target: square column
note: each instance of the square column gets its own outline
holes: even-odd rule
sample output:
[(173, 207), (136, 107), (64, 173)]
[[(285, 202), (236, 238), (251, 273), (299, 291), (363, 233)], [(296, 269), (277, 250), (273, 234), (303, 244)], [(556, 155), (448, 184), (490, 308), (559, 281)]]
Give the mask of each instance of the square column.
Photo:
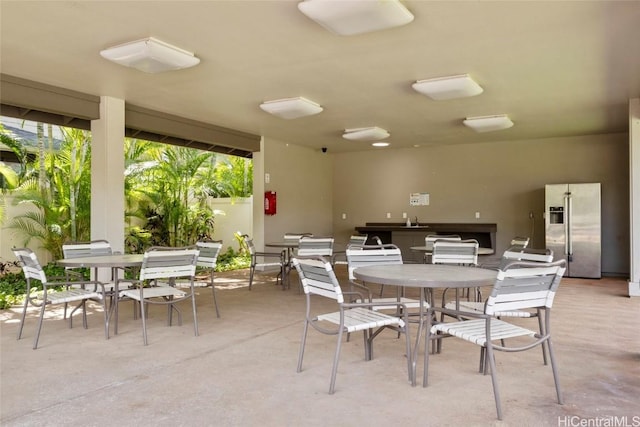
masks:
[(630, 268), (629, 295), (640, 297), (640, 98), (635, 98), (630, 100), (629, 107), (629, 153), (630, 198)]
[(114, 251), (124, 252), (124, 232), (125, 228), (124, 217), (125, 208), (124, 189), (124, 156), (125, 104), (124, 100), (106, 96), (101, 96), (100, 101), (100, 118), (91, 122), (92, 142), (91, 148), (92, 152), (91, 198), (91, 239), (105, 239), (109, 241)]

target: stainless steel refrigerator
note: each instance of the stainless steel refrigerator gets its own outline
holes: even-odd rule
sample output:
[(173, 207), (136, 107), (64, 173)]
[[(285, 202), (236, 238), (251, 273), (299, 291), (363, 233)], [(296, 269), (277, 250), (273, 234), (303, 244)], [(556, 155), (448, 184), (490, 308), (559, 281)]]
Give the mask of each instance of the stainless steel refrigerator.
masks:
[(601, 278), (601, 188), (600, 183), (580, 183), (578, 184), (557, 184), (545, 186), (545, 230), (546, 248), (554, 250), (554, 260), (567, 259), (567, 271), (565, 275), (570, 277)]

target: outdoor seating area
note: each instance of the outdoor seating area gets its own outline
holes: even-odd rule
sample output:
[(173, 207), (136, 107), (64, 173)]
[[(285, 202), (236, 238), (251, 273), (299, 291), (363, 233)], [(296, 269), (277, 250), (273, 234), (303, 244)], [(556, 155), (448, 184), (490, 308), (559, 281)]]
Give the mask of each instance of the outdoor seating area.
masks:
[[(184, 310), (184, 326), (166, 327), (166, 307), (149, 306), (149, 346), (140, 345), (140, 321), (127, 309), (120, 312), (119, 333), (105, 340), (101, 305), (87, 303), (88, 329), (67, 327), (61, 304), (46, 311), (44, 330), (37, 351), (32, 350), (32, 341), (40, 310), (28, 308), (23, 339), (16, 341), (22, 308), (18, 307), (0, 312), (2, 396), (0, 425), (6, 426), (45, 425), (148, 425), (151, 419), (167, 425), (383, 425), (391, 424), (462, 425), (555, 425), (574, 416), (581, 418), (638, 416), (637, 397), (640, 392), (640, 352), (636, 329), (640, 318), (640, 301), (625, 296), (626, 280), (609, 278), (597, 280), (563, 278), (553, 305), (553, 343), (564, 404), (557, 404), (553, 375), (537, 351), (494, 355), (503, 404), (503, 421), (498, 423), (490, 376), (478, 372), (478, 347), (459, 340), (447, 339), (441, 354), (430, 354), (429, 387), (413, 386), (408, 382), (404, 337), (391, 332), (376, 336), (374, 358), (366, 362), (363, 340), (343, 338), (334, 396), (327, 393), (337, 337), (314, 333), (308, 335), (302, 372), (296, 372), (306, 307), (304, 293), (283, 291), (275, 275), (260, 274), (253, 277), (252, 292), (248, 292), (248, 270), (215, 274), (216, 293), (224, 314), (218, 319), (209, 288), (195, 287), (199, 336), (194, 336), (191, 310)], [(178, 405), (166, 406), (167, 398), (188, 387), (190, 396)], [(349, 285), (346, 265), (335, 265), (335, 273), (343, 288)], [(335, 301), (323, 298), (315, 302), (326, 312), (335, 311)], [(423, 346), (419, 349), (418, 378), (422, 379)], [(357, 401), (347, 412), (334, 409), (348, 401)], [(406, 288), (407, 297), (418, 298), (418, 288)], [(299, 285), (296, 269), (290, 272), (294, 290)], [(384, 296), (395, 296), (396, 288), (387, 285)], [(531, 319), (512, 319), (527, 328)], [(441, 301), (441, 289), (435, 289), (434, 301)], [(410, 322), (410, 332), (415, 339), (416, 325)], [(608, 338), (593, 331), (607, 331)], [(587, 352), (589, 363), (582, 363)]]

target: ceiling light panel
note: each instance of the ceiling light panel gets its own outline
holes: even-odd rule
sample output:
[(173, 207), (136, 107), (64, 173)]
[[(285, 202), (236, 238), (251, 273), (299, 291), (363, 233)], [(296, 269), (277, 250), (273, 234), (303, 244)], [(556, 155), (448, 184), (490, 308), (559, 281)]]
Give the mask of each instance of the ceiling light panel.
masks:
[(201, 61), (192, 53), (159, 40), (152, 37), (143, 39), (126, 43), (102, 50), (99, 54), (104, 58), (121, 65), (137, 69), (147, 73), (156, 73), (193, 67)]
[(389, 133), (387, 130), (377, 127), (365, 127), (367, 128), (362, 128), (346, 129), (344, 135), (343, 133), (343, 138), (350, 140), (359, 141), (368, 141), (379, 140), (387, 138), (391, 135)]
[(484, 90), (467, 74), (452, 76), (416, 81), (412, 86), (415, 90), (435, 100), (445, 100), (458, 98), (475, 96), (481, 94)]
[(479, 133), (501, 130), (511, 128), (514, 124), (507, 115), (495, 115), (491, 116), (473, 117), (463, 120), (464, 125)]
[(260, 108), (269, 113), (284, 119), (292, 119), (317, 114), (323, 111), (323, 109), (319, 104), (302, 97), (296, 97), (277, 100), (267, 101), (261, 104)]
[(401, 26), (413, 22), (414, 16), (397, 0), (307, 0), (297, 4), (301, 12), (328, 30), (339, 35), (353, 35)]

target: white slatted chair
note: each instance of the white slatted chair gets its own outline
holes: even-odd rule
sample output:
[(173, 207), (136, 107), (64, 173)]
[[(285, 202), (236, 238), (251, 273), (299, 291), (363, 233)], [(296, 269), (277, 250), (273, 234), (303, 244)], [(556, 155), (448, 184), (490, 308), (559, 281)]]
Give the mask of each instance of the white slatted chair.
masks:
[[(349, 241), (346, 246), (346, 248), (353, 246), (361, 246), (365, 245), (368, 237), (365, 233), (364, 235), (351, 235)], [(346, 257), (346, 249), (343, 251), (334, 251), (332, 259), (332, 265), (344, 265), (348, 264)]]
[(457, 241), (462, 241), (461, 236), (453, 234), (445, 235), (430, 234), (425, 237), (425, 244), (426, 250), (424, 256), (424, 262), (429, 263), (433, 249), (433, 245), (436, 240)]
[(209, 273), (209, 285), (212, 289), (214, 305), (217, 317), (220, 317), (219, 309), (217, 301), (216, 290), (214, 280), (214, 274), (217, 262), (217, 260), (223, 244), (222, 240), (216, 241), (205, 241), (197, 242), (196, 246), (199, 251), (196, 266), (202, 268), (207, 269)]
[(298, 241), (303, 237), (313, 237), (313, 233), (298, 233), (288, 232), (284, 234), (284, 241)]
[[(145, 252), (138, 280), (126, 280), (137, 287), (137, 289), (128, 289), (120, 292), (121, 297), (129, 298), (140, 303), (144, 346), (148, 344), (146, 319), (148, 312), (148, 305), (153, 304), (166, 305), (168, 310), (168, 325), (172, 326), (172, 315), (174, 308), (179, 316), (179, 324), (182, 324), (181, 313), (175, 304), (187, 300), (191, 300), (195, 336), (198, 336), (198, 327), (194, 285), (197, 258), (199, 253), (198, 249), (194, 246), (181, 248), (159, 247), (152, 247)], [(180, 279), (187, 279), (189, 283), (188, 291), (176, 288), (173, 284)], [(160, 281), (169, 282), (169, 286), (165, 285), (159, 285)]]
[(287, 260), (285, 249), (279, 252), (263, 252), (257, 251), (252, 239), (247, 235), (245, 234), (241, 236), (250, 253), (251, 261), (249, 283), (249, 290), (251, 290), (256, 270), (263, 271), (275, 268), (279, 271), (276, 280), (276, 285), (280, 280), (283, 290), (287, 287), (286, 272)]
[[(554, 254), (551, 249), (539, 249), (523, 248), (516, 246), (508, 249), (504, 252), (497, 269), (502, 269), (510, 263), (517, 261), (544, 262), (553, 262)], [(458, 309), (462, 311), (470, 311), (478, 313), (483, 313), (485, 303), (480, 301), (460, 301)], [(503, 312), (498, 316), (513, 317), (535, 317), (536, 313), (523, 310), (516, 310), (509, 312)], [(443, 306), (448, 309), (456, 309), (455, 302), (449, 302)]]
[[(474, 314), (441, 308), (433, 308), (434, 311), (439, 311), (453, 317), (464, 315), (465, 319), (471, 315), (470, 319), (431, 325), (431, 317), (427, 316), (427, 337), (424, 350), (431, 339), (441, 340), (444, 335), (459, 338), (481, 347), (482, 351), (481, 365), (488, 366), (491, 376), (498, 419), (502, 420), (502, 414), (494, 351), (517, 352), (528, 350), (538, 345), (547, 344), (554, 378), (558, 403), (563, 404), (551, 338), (550, 313), (554, 298), (565, 270), (566, 262), (562, 260), (553, 263), (535, 263), (518, 261), (507, 265), (504, 269), (499, 271), (491, 293), (486, 302), (484, 313)], [(541, 310), (544, 314), (544, 332), (534, 331), (496, 318), (497, 313), (524, 309)], [(429, 352), (425, 350), (423, 387), (428, 385)], [(496, 343), (513, 338), (527, 339), (526, 344), (518, 339), (516, 345), (507, 347)], [(531, 381), (531, 374), (526, 372), (526, 381)]]
[[(405, 332), (407, 367), (409, 380), (411, 380), (411, 369), (412, 365), (411, 356), (410, 338), (406, 331), (408, 320), (405, 307), (400, 303), (396, 302), (387, 304), (404, 313), (403, 317), (391, 316), (372, 310), (372, 303), (351, 303), (345, 302), (345, 296), (352, 295), (352, 292), (343, 292), (330, 263), (327, 259), (319, 256), (310, 257), (294, 257), (292, 261), (300, 278), (306, 298), (306, 311), (303, 331), (298, 360), (297, 372), (301, 372), (304, 353), (309, 325), (321, 333), (331, 335), (337, 335), (337, 345), (335, 353), (330, 383), (329, 394), (334, 394), (343, 334), (362, 331), (364, 339), (365, 360), (371, 360), (373, 356), (373, 340), (384, 328), (390, 328), (399, 332)], [(312, 305), (313, 295), (334, 299), (338, 305), (339, 311), (320, 315), (315, 315)], [(337, 329), (325, 327), (326, 322), (337, 325)]]
[(297, 256), (307, 256), (316, 255), (331, 258), (333, 254), (333, 249), (334, 239), (331, 237), (316, 237), (304, 236), (299, 239), (298, 247), (296, 252)]
[[(40, 308), (40, 314), (35, 334), (33, 349), (37, 349), (46, 307), (51, 305), (73, 303), (78, 303), (78, 307), (82, 309), (83, 326), (86, 330), (88, 326), (86, 311), (86, 301), (93, 300), (102, 306), (104, 317), (105, 338), (109, 339), (109, 328), (107, 310), (105, 304), (106, 299), (104, 285), (97, 281), (69, 281), (69, 280), (50, 282), (40, 264), (35, 253), (27, 248), (12, 249), (20, 263), (27, 282), (26, 293), (17, 339), (21, 339), (25, 321), (27, 309), (29, 304)], [(35, 287), (31, 280), (39, 281), (43, 286), (43, 291), (34, 291)], [(72, 328), (72, 314), (69, 318), (69, 327)], [(63, 287), (63, 291), (54, 289), (59, 286)]]
[[(397, 297), (379, 298), (372, 298), (372, 293), (365, 283), (361, 283), (355, 278), (354, 273), (355, 269), (359, 267), (378, 265), (383, 265), (402, 264), (403, 262), (401, 251), (396, 245), (390, 244), (385, 245), (368, 245), (349, 247), (346, 252), (348, 267), (348, 275), (350, 283), (355, 287), (368, 293), (368, 301), (373, 304), (373, 310), (388, 310), (396, 307), (385, 305), (391, 302), (400, 302), (404, 304), (404, 307), (414, 309), (420, 307), (420, 301), (415, 299), (408, 298), (403, 295), (404, 291), (403, 287), (397, 287), (398, 291)], [(428, 303), (424, 303), (428, 308)], [(383, 302), (383, 306), (378, 304)]]
[[(68, 242), (62, 245), (63, 257), (67, 259), (112, 255), (113, 252), (110, 244), (107, 240), (99, 239), (86, 242)], [(100, 280), (104, 286), (106, 294), (111, 300), (111, 307), (113, 307), (114, 290), (113, 273), (113, 268), (110, 279), (107, 282), (98, 275), (98, 270), (97, 266), (93, 271), (91, 280)], [(67, 276), (67, 280), (83, 280), (82, 276), (78, 271), (78, 267), (66, 267), (65, 270)], [(66, 318), (67, 307), (65, 303), (64, 317)]]
[(510, 245), (512, 247), (516, 246), (517, 247), (525, 248), (528, 247), (529, 241), (529, 237), (517, 236), (511, 240)]
[[(518, 261), (525, 261), (543, 263), (549, 263), (553, 261), (554, 255), (552, 249), (533, 249), (516, 246), (508, 249), (504, 252), (500, 263), (499, 270), (506, 268), (511, 263)], [(538, 318), (538, 325), (540, 333), (543, 334), (544, 326), (540, 310), (530, 311), (532, 310), (508, 310), (494, 313), (497, 318)], [(444, 305), (445, 308), (453, 310), (458, 309), (460, 312), (484, 313), (485, 309), (485, 302), (479, 301), (459, 301), (457, 309), (456, 307), (456, 303), (452, 301)], [(543, 360), (545, 365), (547, 364), (546, 345), (544, 342), (541, 347), (543, 355)]]
[[(458, 241), (454, 240), (436, 239), (433, 244), (432, 259), (432, 264), (443, 264), (465, 266), (478, 266), (478, 253), (479, 245), (477, 241), (472, 239)], [(474, 297), (476, 301), (481, 299), (480, 290), (476, 288)], [(442, 299), (443, 306), (445, 305), (447, 289), (444, 289)], [(459, 289), (455, 288), (456, 296), (455, 301), (460, 301)], [(466, 289), (467, 299), (471, 298), (469, 289)]]

